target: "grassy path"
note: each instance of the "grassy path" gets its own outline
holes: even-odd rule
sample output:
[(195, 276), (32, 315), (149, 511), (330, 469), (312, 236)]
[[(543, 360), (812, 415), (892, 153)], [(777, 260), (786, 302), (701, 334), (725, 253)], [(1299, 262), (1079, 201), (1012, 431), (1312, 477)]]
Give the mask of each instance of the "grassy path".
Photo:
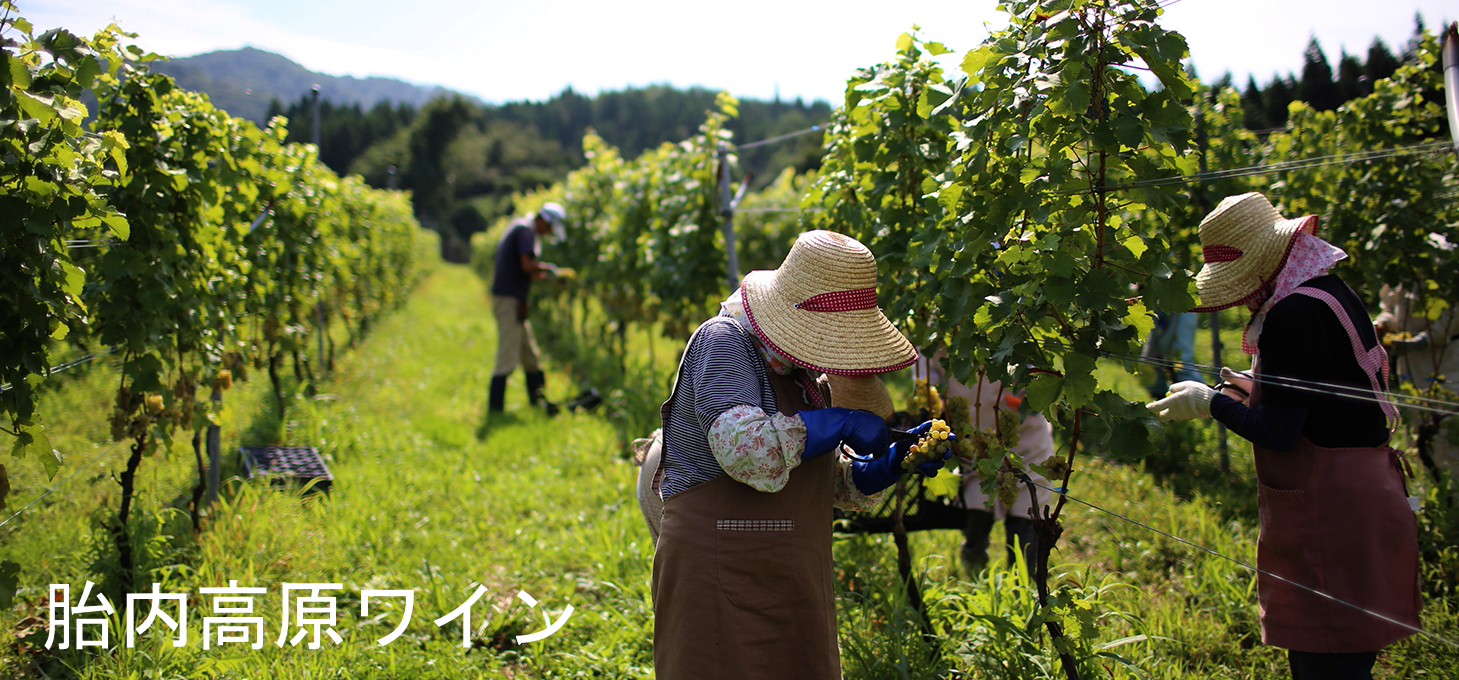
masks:
[[(83, 677), (245, 677), (496, 677), (540, 674), (543, 664), (619, 677), (646, 676), (651, 666), (647, 577), (653, 553), (631, 492), (634, 467), (616, 457), (612, 431), (599, 417), (566, 415), (550, 421), (527, 408), (520, 372), (509, 387), (507, 416), (484, 426), (484, 405), (495, 343), (493, 323), (482, 283), (463, 267), (444, 267), (424, 282), (405, 308), (381, 324), (362, 348), (342, 362), (323, 399), (297, 401), (280, 427), (265, 414), (261, 393), (229, 393), (240, 405), (236, 424), (258, 438), (280, 429), (286, 443), (315, 444), (327, 455), (336, 478), (329, 498), (302, 502), (293, 495), (235, 481), (198, 542), (175, 537), (184, 527), (178, 512), (156, 511), (159, 527), (151, 561), (165, 592), (192, 592), (190, 643), (181, 649), (153, 643), (103, 656), (8, 654), (10, 666), (55, 672), (69, 666)], [(115, 491), (105, 480), (58, 489), (56, 505), (37, 510), (4, 549), (4, 556), (26, 564), (23, 583), (37, 600), (46, 582), (69, 582), (78, 596), (92, 552), (85, 515)], [(278, 645), (281, 587), (284, 582), (338, 582), (339, 626), (346, 642), (313, 650)], [(211, 613), (197, 588), (229, 585), (269, 587), (257, 602), (265, 621), (265, 645), (258, 651), (238, 644), (201, 650), (201, 617)], [(141, 507), (157, 508), (182, 492), (193, 470), (189, 457), (144, 462), (147, 485)], [(416, 589), (415, 609), (407, 632), (384, 648), (375, 643), (400, 621), (400, 601), (372, 601), (369, 619), (358, 617), (361, 589)], [(501, 645), (462, 650), (460, 620), (439, 628), (432, 622), (468, 599), (479, 582), (489, 590), (472, 609), (473, 639)], [(513, 649), (505, 641), (542, 628), (542, 610), (558, 615), (568, 603), (576, 610), (561, 632), (544, 641)], [(534, 612), (515, 596), (521, 589), (540, 602)], [(550, 391), (567, 392), (560, 376), (549, 375)]]

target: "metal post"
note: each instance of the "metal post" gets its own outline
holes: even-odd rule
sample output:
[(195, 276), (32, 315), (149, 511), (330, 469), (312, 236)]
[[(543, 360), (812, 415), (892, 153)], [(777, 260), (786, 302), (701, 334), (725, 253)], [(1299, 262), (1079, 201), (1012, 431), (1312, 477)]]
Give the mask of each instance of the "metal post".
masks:
[[(1218, 370), (1224, 366), (1222, 357), (1223, 349), (1223, 344), (1220, 337), (1220, 321), (1219, 312), (1211, 312), (1210, 316), (1212, 333), (1212, 344), (1213, 364)], [(1230, 470), (1229, 460), (1228, 439), (1226, 426), (1218, 421), (1219, 450), (1220, 464), (1223, 474), (1229, 474)]]
[[(215, 423), (210, 423), (207, 430), (206, 441), (209, 462), (206, 478), (207, 489), (206, 504), (210, 505), (216, 501), (220, 492), (221, 476), (221, 449), (220, 426)], [(212, 392), (211, 399), (216, 405), (222, 405), (222, 390), (215, 386)]]
[(397, 168), (394, 164), (388, 167), (387, 188), (392, 191), (397, 189)]
[[(1208, 147), (1203, 108), (1197, 105), (1196, 112), (1196, 137), (1199, 150), (1199, 171), (1203, 175), (1208, 171), (1207, 153)], [(1220, 321), (1219, 312), (1211, 312), (1210, 317), (1211, 322), (1213, 365), (1219, 370), (1223, 365), (1222, 354), (1223, 346), (1220, 336)], [(1226, 426), (1218, 421), (1218, 442), (1220, 465), (1223, 474), (1230, 474), (1229, 459), (1228, 436)], [(1194, 197), (1202, 212), (1207, 213), (1211, 210), (1203, 186), (1198, 184), (1193, 187)]]
[(732, 188), (728, 163), (728, 145), (722, 141), (718, 147), (717, 155), (719, 163), (721, 203), (721, 212), (728, 257), (728, 275), (729, 285), (732, 290), (739, 287), (740, 281), (734, 225), (734, 208), (736, 203)]
[[(325, 334), (327, 330), (323, 297), (322, 291), (320, 297), (316, 304), (316, 313), (319, 332), (317, 338), (320, 376), (324, 375), (327, 367), (327, 360), (325, 352)], [(312, 89), (312, 120), (313, 124), (312, 139), (322, 163), (320, 122), (320, 86), (316, 84)]]
[(1457, 151), (1459, 151), (1459, 22), (1453, 22), (1444, 34), (1441, 50), (1446, 92), (1445, 99), (1451, 135)]

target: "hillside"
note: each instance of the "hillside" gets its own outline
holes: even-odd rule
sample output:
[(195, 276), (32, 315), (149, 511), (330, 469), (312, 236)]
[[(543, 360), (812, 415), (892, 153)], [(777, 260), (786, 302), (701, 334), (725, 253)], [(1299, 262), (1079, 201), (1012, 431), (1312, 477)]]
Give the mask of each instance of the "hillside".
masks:
[(325, 98), (339, 104), (358, 104), (366, 108), (383, 101), (421, 106), (433, 98), (450, 92), (441, 87), (416, 85), (395, 79), (378, 77), (360, 78), (329, 75), (313, 72), (283, 56), (253, 48), (219, 51), (171, 60), (157, 65), (156, 69), (173, 76), (183, 88), (207, 93), (216, 105), (232, 114), (263, 124), (271, 100), (294, 101), (318, 84)]

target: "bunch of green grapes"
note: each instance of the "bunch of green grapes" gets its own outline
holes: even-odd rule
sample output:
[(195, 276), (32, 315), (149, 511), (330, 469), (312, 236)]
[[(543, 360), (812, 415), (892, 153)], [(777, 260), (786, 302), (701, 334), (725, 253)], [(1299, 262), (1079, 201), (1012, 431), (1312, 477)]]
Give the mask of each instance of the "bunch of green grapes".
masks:
[(1381, 342), (1386, 347), (1391, 348), (1395, 341), (1404, 341), (1411, 340), (1413, 337), (1412, 333), (1406, 332), (1394, 332), (1382, 334)]
[(996, 480), (996, 494), (999, 500), (1007, 507), (1011, 507), (1016, 503), (1020, 489), (1020, 485), (1017, 472), (1006, 467), (999, 469)]
[(248, 365), (242, 353), (237, 351), (227, 351), (222, 356), (222, 366), (231, 372), (232, 379), (245, 383), (248, 379), (247, 369)]
[(132, 415), (137, 406), (133, 401), (133, 395), (123, 386), (118, 389), (113, 410), (110, 417), (110, 431), (114, 441), (119, 441), (128, 436), (131, 429)]
[(1021, 423), (1018, 412), (1010, 410), (999, 410), (997, 413), (999, 437), (1002, 444), (1011, 450), (1019, 445), (1021, 435), (1019, 431)]
[(959, 437), (958, 444), (961, 453), (965, 454), (965, 457), (977, 460), (1001, 456), (1006, 449), (992, 430), (984, 429), (971, 429), (966, 431)]
[(943, 413), (944, 409), (943, 401), (936, 386), (931, 386), (926, 379), (916, 379), (914, 383), (914, 388), (909, 398), (908, 405), (908, 413), (917, 414), (925, 408), (929, 414), (936, 415)]
[(975, 428), (971, 415), (971, 405), (968, 397), (960, 395), (950, 395), (945, 398), (946, 412), (946, 420), (954, 432), (961, 433), (973, 432)]
[(934, 419), (927, 433), (921, 437), (917, 443), (911, 446), (907, 455), (902, 462), (902, 467), (909, 472), (916, 470), (916, 466), (922, 463), (941, 459), (949, 451), (952, 443), (949, 439), (952, 432), (944, 420)]
[(165, 405), (162, 395), (153, 393), (133, 394), (123, 386), (118, 389), (114, 406), (110, 419), (110, 432), (114, 441), (120, 441), (127, 438), (138, 439), (144, 435), (150, 425), (164, 415)]
[(1069, 470), (1069, 464), (1067, 458), (1062, 455), (1057, 455), (1049, 458), (1043, 464), (1043, 472), (1048, 479), (1055, 481), (1061, 480), (1065, 477)]

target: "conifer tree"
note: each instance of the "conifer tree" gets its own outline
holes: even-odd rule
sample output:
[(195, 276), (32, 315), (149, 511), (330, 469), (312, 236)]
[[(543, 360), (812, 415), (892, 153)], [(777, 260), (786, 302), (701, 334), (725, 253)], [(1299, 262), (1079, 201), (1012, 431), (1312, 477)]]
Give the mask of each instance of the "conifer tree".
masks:
[(1333, 80), (1332, 69), (1315, 35), (1310, 41), (1304, 53), (1304, 63), (1301, 79), (1297, 87), (1296, 98), (1306, 102), (1319, 111), (1335, 110), (1340, 103), (1337, 87)]

